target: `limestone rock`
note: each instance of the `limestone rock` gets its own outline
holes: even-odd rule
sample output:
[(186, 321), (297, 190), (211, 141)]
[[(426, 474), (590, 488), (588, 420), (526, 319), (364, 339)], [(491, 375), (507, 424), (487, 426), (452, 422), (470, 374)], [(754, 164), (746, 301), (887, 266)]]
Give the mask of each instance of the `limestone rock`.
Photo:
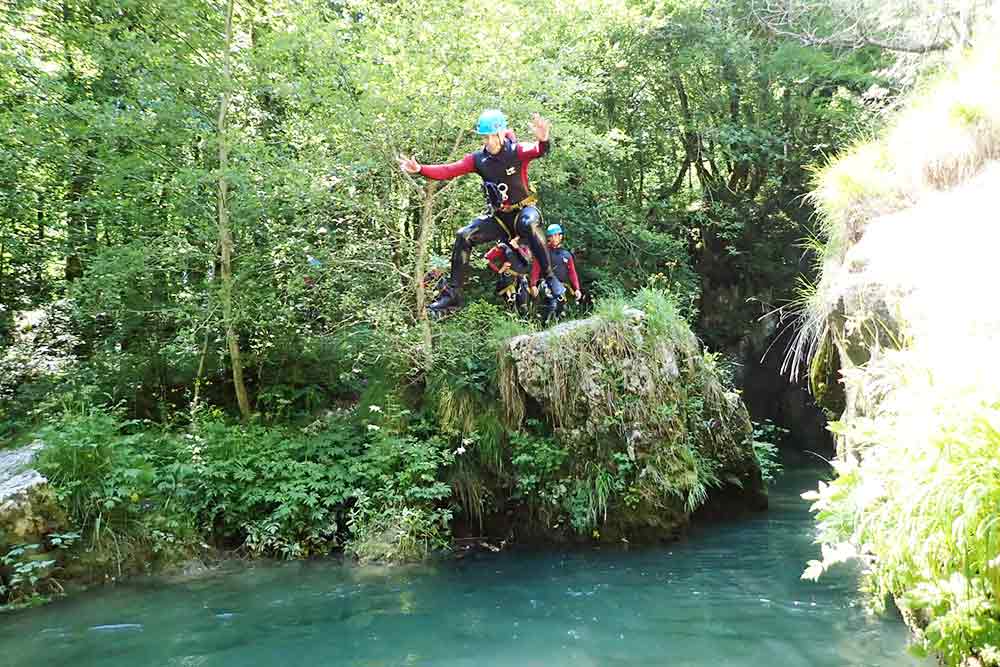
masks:
[[(995, 253), (1000, 244), (1000, 225), (983, 224), (982, 212), (995, 209), (995, 194), (1000, 183), (1000, 162), (991, 162), (973, 179), (953, 189), (927, 193), (909, 208), (870, 221), (857, 243), (848, 249), (842, 262), (825, 265), (820, 290), (831, 316), (827, 320), (843, 376), (865, 372), (865, 365), (888, 350), (903, 347), (909, 339), (948, 350), (964, 335), (979, 335), (1000, 330), (1000, 310), (995, 293)], [(845, 419), (870, 415), (881, 400), (876, 377), (870, 382), (847, 382)], [(854, 449), (855, 443), (840, 439), (838, 449), (841, 456)]]
[(750, 439), (751, 423), (739, 395), (725, 389), (704, 357), (699, 342), (680, 318), (667, 324), (652, 321), (643, 311), (628, 307), (609, 320), (598, 316), (564, 323), (545, 331), (511, 338), (500, 352), (500, 385), (510, 426), (517, 428), (528, 414), (541, 412), (562, 445), (570, 449), (578, 477), (598, 469), (615, 470), (614, 458), (625, 455), (638, 472), (630, 490), (632, 505), (605, 512), (600, 531), (613, 538), (657, 538), (669, 535), (688, 523), (691, 511), (706, 500), (705, 496), (728, 486), (729, 510), (758, 509), (767, 502)]
[(0, 452), (0, 546), (38, 542), (47, 534), (61, 529), (67, 524), (65, 514), (59, 507), (45, 477), (36, 470), (28, 468), (37, 452), (42, 448), (42, 443), (38, 441), (20, 449)]

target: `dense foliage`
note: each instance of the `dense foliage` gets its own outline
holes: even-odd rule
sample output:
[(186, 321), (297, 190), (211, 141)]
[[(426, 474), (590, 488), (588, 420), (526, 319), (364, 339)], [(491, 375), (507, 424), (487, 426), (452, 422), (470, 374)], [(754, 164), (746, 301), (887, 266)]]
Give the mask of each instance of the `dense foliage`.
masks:
[[(226, 406), (233, 401), (231, 363), (222, 331), (231, 323), (238, 332), (251, 401), (259, 412), (274, 414), (277, 405), (316, 406), (315, 395), (355, 395), (355, 369), (383, 363), (383, 352), (415, 356), (413, 277), (423, 205), (431, 197), (431, 254), (447, 255), (454, 229), (479, 209), (478, 185), (470, 178), (436, 194), (398, 173), (392, 154), (414, 152), (424, 162), (452, 159), (475, 145), (469, 127), (482, 106), (502, 105), (522, 133), (529, 113), (538, 109), (554, 119), (555, 150), (535, 168), (546, 220), (565, 225), (589, 295), (642, 286), (652, 276), (674, 291), (685, 313), (697, 319), (701, 290), (736, 286), (745, 296), (778, 296), (798, 268), (793, 247), (809, 212), (801, 206), (807, 168), (857, 125), (875, 57), (807, 50), (740, 28), (741, 8), (682, 3), (646, 7), (584, 2), (554, 12), (548, 2), (510, 6), (442, 0), (399, 6), (365, 1), (236, 7), (230, 78), (221, 70), (226, 16), (210, 3), (64, 2), (17, 2), (4, 16), (11, 39), (0, 50), (5, 163), (0, 234), (0, 320), (8, 331), (17, 312), (68, 295), (79, 340), (75, 351), (113, 402), (125, 400), (134, 416), (164, 419), (197, 398)], [(221, 284), (215, 185), (225, 179), (234, 245), (231, 322), (223, 322), (225, 285)], [(737, 313), (703, 322), (708, 339), (731, 339), (745, 328), (752, 307), (736, 299)], [(222, 90), (231, 99), (226, 128), (219, 130), (216, 111)], [(486, 15), (518, 29), (485, 30)], [(227, 170), (219, 174), (219, 144), (228, 147)]]
[[(417, 306), (425, 254), (438, 264), (449, 254), (455, 228), (480, 210), (480, 194), (474, 177), (438, 188), (400, 174), (394, 155), (415, 154), (423, 163), (450, 160), (477, 146), (470, 125), (483, 107), (501, 106), (526, 140), (526, 119), (536, 110), (553, 120), (553, 152), (532, 166), (547, 222), (560, 222), (576, 255), (586, 297), (573, 314), (588, 313), (594, 301), (650, 286), (670, 292), (676, 312), (713, 345), (733, 343), (751, 326), (754, 303), (787, 296), (810, 211), (803, 199), (809, 167), (870, 120), (863, 97), (886, 58), (878, 52), (807, 49), (756, 26), (744, 4), (677, 0), (665, 2), (495, 2), (351, 0), (256, 4), (197, 0), (16, 0), (0, 16), (6, 38), (0, 45), (0, 407), (0, 436), (17, 442), (36, 429), (49, 446), (42, 462), (81, 532), (79, 543), (115, 569), (182, 557), (206, 540), (258, 554), (298, 557), (343, 547), (363, 558), (413, 557), (446, 544), (454, 521), (476, 522), (504, 500), (486, 493), (496, 479), (542, 514), (555, 512), (578, 534), (588, 534), (608, 496), (627, 503), (636, 473), (625, 460), (593, 469), (589, 487), (560, 489), (566, 455), (542, 423), (505, 437), (496, 409), (496, 341), (538, 324), (513, 320), (487, 302), (491, 285), (479, 256), (473, 259), (467, 312), (431, 333)], [(682, 489), (689, 502), (692, 490), (713, 482), (709, 471)]]

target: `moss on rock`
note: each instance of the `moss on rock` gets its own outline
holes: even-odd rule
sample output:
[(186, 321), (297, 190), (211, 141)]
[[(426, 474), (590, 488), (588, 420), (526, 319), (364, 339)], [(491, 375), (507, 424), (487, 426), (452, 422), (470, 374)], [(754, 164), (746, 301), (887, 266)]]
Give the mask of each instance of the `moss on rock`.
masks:
[(526, 496), (529, 503), (554, 506), (541, 513), (550, 521), (564, 512), (570, 525), (542, 525), (542, 532), (564, 532), (568, 528), (605, 539), (666, 538), (686, 526), (691, 512), (707, 500), (711, 490), (729, 486), (741, 489), (737, 509), (762, 507), (767, 501), (750, 441), (751, 422), (739, 396), (723, 387), (709, 357), (665, 294), (643, 290), (632, 306), (623, 302), (608, 303), (592, 318), (564, 323), (546, 331), (513, 337), (500, 348), (498, 378), (509, 428), (524, 428), (526, 416), (540, 415), (566, 456), (557, 471), (551, 471), (548, 488)]

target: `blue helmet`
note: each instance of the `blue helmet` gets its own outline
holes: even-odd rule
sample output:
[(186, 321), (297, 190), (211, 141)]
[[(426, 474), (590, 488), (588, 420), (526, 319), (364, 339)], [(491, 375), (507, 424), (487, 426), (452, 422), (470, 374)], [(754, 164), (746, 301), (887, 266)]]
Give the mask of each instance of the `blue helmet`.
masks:
[(546, 237), (551, 236), (559, 234), (563, 234), (563, 228), (558, 224), (555, 223), (548, 226), (546, 230)]
[(493, 134), (507, 129), (507, 120), (504, 114), (498, 109), (487, 109), (480, 114), (476, 128), (476, 132), (481, 135)]

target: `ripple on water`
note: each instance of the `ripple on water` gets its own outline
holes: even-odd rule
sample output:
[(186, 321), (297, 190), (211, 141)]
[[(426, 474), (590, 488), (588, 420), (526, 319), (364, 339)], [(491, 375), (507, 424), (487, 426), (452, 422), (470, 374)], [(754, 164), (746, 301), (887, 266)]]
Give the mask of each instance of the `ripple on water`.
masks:
[(108, 624), (92, 626), (89, 629), (93, 631), (102, 632), (136, 631), (141, 631), (144, 629), (142, 624), (134, 623), (119, 623), (117, 624)]

